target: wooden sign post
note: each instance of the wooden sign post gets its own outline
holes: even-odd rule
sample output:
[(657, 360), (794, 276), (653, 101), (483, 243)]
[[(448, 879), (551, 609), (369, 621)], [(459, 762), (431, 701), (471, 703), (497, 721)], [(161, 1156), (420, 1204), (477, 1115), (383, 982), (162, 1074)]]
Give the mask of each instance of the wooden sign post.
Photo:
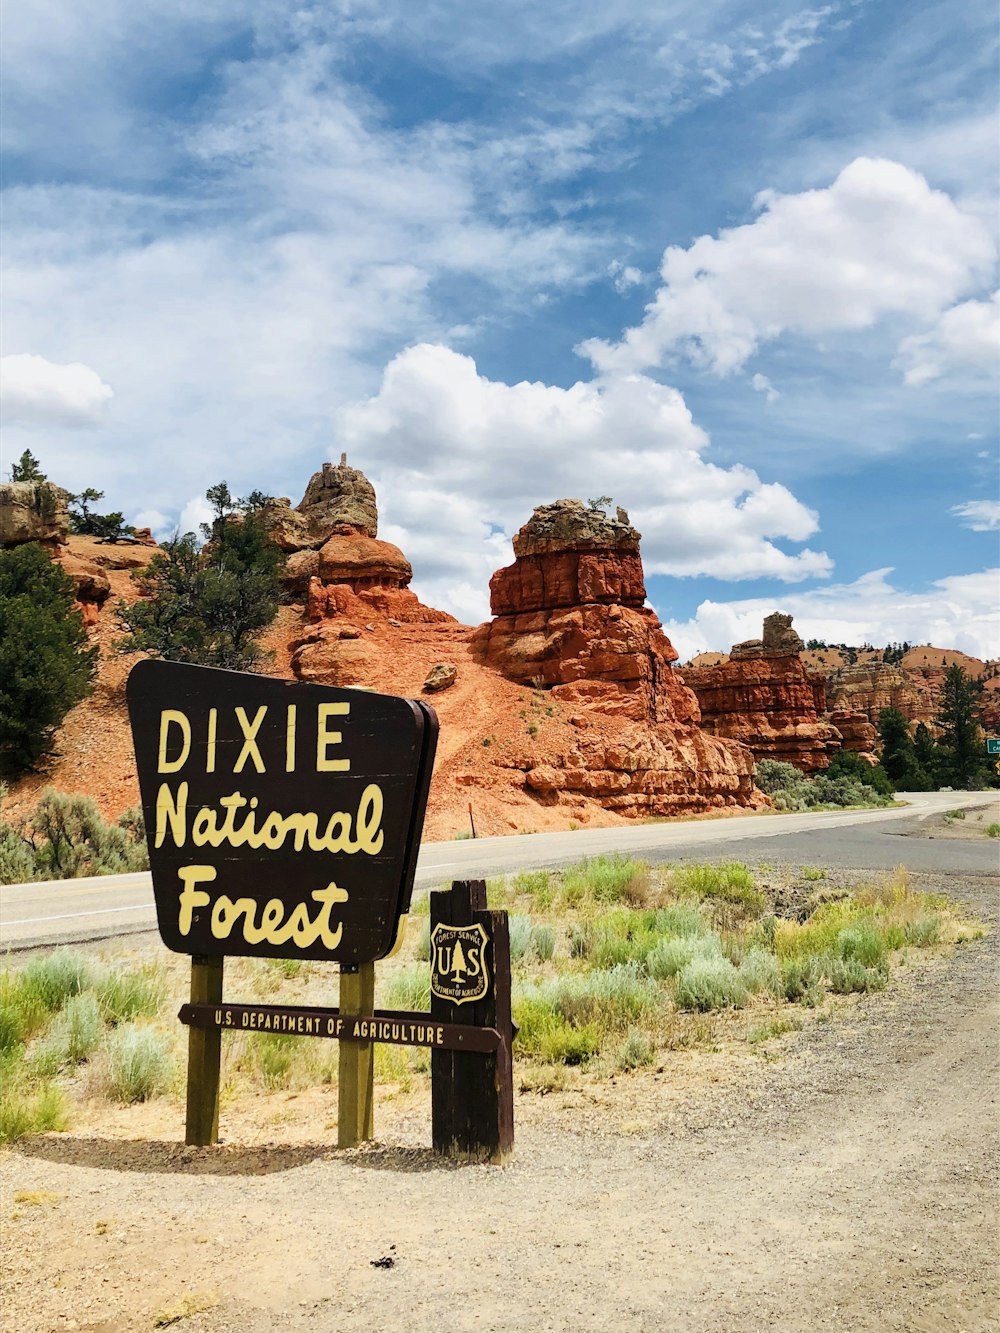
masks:
[[(374, 1043), (426, 1045), (432, 1049), (433, 1138), (437, 1150), (467, 1160), (502, 1161), (513, 1145), (509, 937), (506, 913), (487, 911), (484, 883), (459, 883), (432, 898), (432, 1008), (429, 1014), (374, 1009), (374, 962), (394, 951), (410, 899), (437, 738), (437, 715), (425, 702), (149, 659), (132, 668), (127, 689), (160, 937), (169, 948), (191, 955), (191, 997), (178, 1016), (189, 1028), (186, 1142), (200, 1147), (218, 1141), (221, 1037), (224, 1030), (320, 1036), (340, 1040), (338, 1144), (347, 1148), (372, 1137)], [(339, 1007), (314, 1008), (225, 1003), (223, 996), (224, 957), (230, 955), (331, 961), (341, 968)]]
[(456, 881), (450, 890), (431, 893), (431, 1017), (446, 1022), (465, 1022), (498, 1031), (501, 1041), (495, 1052), (485, 1056), (458, 1050), (432, 1051), (432, 1133), (434, 1150), (459, 1160), (502, 1162), (513, 1149), (513, 1098), (511, 992), (508, 913), (487, 910), (486, 885), (481, 881)]

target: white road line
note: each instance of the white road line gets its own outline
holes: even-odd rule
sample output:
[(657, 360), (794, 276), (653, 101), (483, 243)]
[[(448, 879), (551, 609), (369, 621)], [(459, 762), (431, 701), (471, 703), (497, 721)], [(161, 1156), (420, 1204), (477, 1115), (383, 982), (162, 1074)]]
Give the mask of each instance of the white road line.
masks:
[(142, 904), (131, 906), (125, 906), (49, 916), (39, 918), (23, 919), (1, 922), (4, 927), (16, 926), (28, 924), (36, 924), (67, 919), (73, 919), (91, 916), (141, 910), (153, 910), (153, 904)]

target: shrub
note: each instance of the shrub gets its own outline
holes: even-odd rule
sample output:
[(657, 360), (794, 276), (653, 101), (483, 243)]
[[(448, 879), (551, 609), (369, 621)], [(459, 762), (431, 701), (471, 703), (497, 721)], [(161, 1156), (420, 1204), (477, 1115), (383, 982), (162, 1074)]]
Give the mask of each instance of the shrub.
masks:
[(917, 947), (928, 947), (938, 942), (940, 937), (941, 925), (940, 917), (935, 914), (926, 914), (907, 924), (904, 930), (904, 938), (906, 943)]
[(992, 822), (987, 825), (984, 831), (986, 836), (992, 838), (1000, 838), (1000, 822)]
[(173, 1078), (174, 1064), (167, 1038), (151, 1028), (127, 1022), (114, 1030), (107, 1040), (107, 1076), (110, 1089), (115, 1098), (123, 1103), (128, 1104), (146, 1100), (166, 1090)]
[(657, 934), (673, 937), (686, 937), (705, 933), (709, 926), (699, 906), (692, 903), (680, 902), (656, 909), (653, 919), (653, 928)]
[(619, 1048), (616, 1057), (616, 1068), (625, 1071), (629, 1071), (652, 1064), (655, 1053), (653, 1044), (647, 1035), (637, 1028), (633, 1027), (629, 1031), (624, 1041)]
[(551, 873), (547, 870), (532, 870), (519, 872), (512, 881), (512, 887), (515, 893), (530, 896), (539, 910), (544, 911), (551, 906), (554, 896), (551, 880)]
[(648, 886), (650, 871), (646, 863), (616, 853), (612, 856), (602, 855), (587, 859), (565, 871), (562, 886), (563, 898), (569, 906), (587, 899), (606, 903), (641, 900)]
[(105, 821), (91, 797), (65, 795), (47, 787), (34, 811), (22, 821), (15, 832), (32, 859), (31, 873), (25, 878), (61, 879), (130, 872), (148, 868), (148, 859), (142, 815), (138, 809), (129, 809), (113, 824)]
[(98, 649), (90, 647), (80, 612), (75, 608), (73, 579), (36, 543), (28, 543), (0, 553), (0, 773), (18, 774), (28, 770), (51, 748), (54, 734), (67, 712), (90, 692)]
[(59, 1088), (47, 1081), (29, 1091), (9, 1080), (5, 1080), (0, 1091), (0, 1142), (14, 1142), (29, 1134), (65, 1129), (68, 1119), (64, 1097)]
[(557, 1010), (557, 990), (550, 985), (523, 988), (514, 998), (513, 1016), (519, 1030), (515, 1039), (515, 1050), (546, 1063), (579, 1064), (585, 1063), (600, 1050), (600, 1032), (596, 1022), (576, 1026)]
[(44, 1010), (50, 1013), (60, 1010), (72, 996), (77, 995), (94, 981), (96, 970), (93, 964), (84, 956), (69, 948), (61, 948), (52, 952), (30, 959), (21, 970), (19, 981), (22, 992), (29, 1004), (34, 1000)]
[(742, 1008), (748, 999), (747, 989), (733, 965), (720, 955), (703, 955), (693, 958), (679, 973), (677, 979), (676, 1001), (679, 1009), (703, 1012), (725, 1008)]
[(46, 1034), (34, 1045), (29, 1054), (29, 1064), (35, 1075), (50, 1076), (64, 1068), (71, 1068), (89, 1058), (97, 1045), (102, 1031), (101, 1016), (96, 995), (90, 990), (71, 997)]
[(884, 988), (888, 979), (887, 969), (880, 967), (866, 967), (856, 958), (830, 958), (828, 965), (828, 977), (831, 990), (839, 994), (877, 990)]
[(385, 984), (386, 1008), (417, 1012), (430, 1011), (430, 968), (418, 963), (401, 969), (391, 974)]
[(878, 967), (885, 963), (886, 945), (881, 933), (876, 925), (869, 921), (860, 921), (857, 925), (841, 930), (838, 934), (835, 947), (836, 956), (842, 959), (855, 959), (865, 967)]
[(751, 949), (744, 957), (739, 966), (739, 978), (749, 991), (754, 992), (768, 991), (776, 995), (782, 994), (782, 981), (780, 965), (774, 955), (759, 949)]
[(165, 982), (162, 974), (157, 967), (144, 967), (130, 971), (110, 970), (97, 987), (97, 996), (103, 1017), (108, 1024), (115, 1025), (142, 1017), (153, 1017), (162, 1005), (165, 992)]
[(644, 975), (637, 963), (626, 963), (604, 970), (598, 970), (582, 975), (570, 975), (559, 978), (554, 984), (556, 1008), (572, 1025), (581, 1027), (590, 1022), (596, 1022), (602, 1030), (625, 1030), (628, 1026), (657, 1008), (661, 1002), (659, 991), (654, 982)]
[(671, 873), (671, 884), (680, 893), (738, 905), (748, 912), (755, 913), (760, 911), (764, 902), (763, 894), (756, 887), (753, 874), (746, 865), (738, 862), (724, 862), (717, 864), (691, 864), (675, 867)]
[(714, 934), (661, 939), (648, 952), (645, 962), (646, 969), (651, 977), (657, 980), (665, 980), (675, 976), (695, 959), (716, 956), (721, 957), (721, 940)]
[(547, 924), (537, 924), (532, 927), (530, 945), (530, 954), (540, 961), (548, 961), (552, 959), (555, 953), (556, 937), (554, 928)]
[(531, 939), (532, 923), (528, 917), (521, 915), (510, 915), (508, 919), (510, 948), (510, 955), (513, 962), (522, 959), (527, 951)]
[(814, 955), (787, 958), (781, 965), (781, 988), (786, 999), (790, 1001), (802, 1003), (808, 1007), (814, 1007), (822, 1001), (823, 995), (822, 983), (823, 971)]

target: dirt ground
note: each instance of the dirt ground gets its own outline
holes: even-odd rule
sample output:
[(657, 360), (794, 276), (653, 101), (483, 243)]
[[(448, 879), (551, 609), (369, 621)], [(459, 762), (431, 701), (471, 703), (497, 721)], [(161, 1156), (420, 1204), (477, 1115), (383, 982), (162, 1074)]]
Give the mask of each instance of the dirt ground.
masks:
[[(0, 1211), (4, 1242), (3, 1329), (18, 1333), (70, 1329), (118, 1333), (152, 1329), (157, 1315), (191, 1309), (179, 1327), (213, 1333), (435, 1329), (440, 1333), (531, 1333), (621, 1329), (644, 1333), (750, 1333), (757, 1330), (950, 1333), (998, 1327), (997, 991), (999, 874), (981, 877), (915, 876), (915, 887), (949, 893), (993, 927), (986, 937), (902, 974), (890, 990), (839, 1005), (830, 1020), (742, 1052), (678, 1052), (662, 1070), (517, 1097), (515, 1157), (506, 1167), (453, 1167), (432, 1157), (426, 1091), (376, 1106), (376, 1143), (348, 1153), (331, 1148), (335, 1094), (316, 1092), (312, 1134), (286, 1133), (275, 1111), (223, 1125), (230, 1142), (215, 1149), (183, 1149), (164, 1105), (111, 1115), (65, 1134), (42, 1136), (3, 1153)], [(14, 1202), (26, 1190), (38, 1201)]]

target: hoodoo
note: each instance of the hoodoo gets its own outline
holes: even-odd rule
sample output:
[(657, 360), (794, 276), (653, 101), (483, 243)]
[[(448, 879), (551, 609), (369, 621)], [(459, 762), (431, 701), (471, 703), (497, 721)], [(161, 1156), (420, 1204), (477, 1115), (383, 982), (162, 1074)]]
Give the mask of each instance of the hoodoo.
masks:
[[(621, 508), (613, 518), (572, 498), (540, 506), (513, 539), (515, 563), (495, 573), (490, 583), (493, 618), (473, 634), (472, 651), (476, 658), (512, 681), (536, 686), (558, 703), (579, 709), (571, 744), (525, 772), (525, 788), (554, 802), (562, 794), (584, 794), (625, 815), (661, 814), (754, 802), (752, 758), (744, 746), (711, 738), (702, 731), (697, 700), (671, 666), (678, 656), (652, 610), (646, 606), (638, 534)], [(587, 715), (601, 717), (602, 727), (591, 731)]]
[(309, 480), (302, 502), (293, 510), (287, 498), (273, 501), (264, 509), (264, 523), (275, 542), (289, 553), (284, 580), (289, 596), (304, 595), (306, 613), (312, 627), (295, 643), (291, 665), (299, 679), (341, 684), (353, 684), (364, 672), (373, 649), (363, 641), (360, 627), (373, 618), (392, 618), (395, 622), (454, 623), (451, 616), (423, 605), (409, 587), (413, 568), (397, 545), (378, 539), (378, 513), (374, 488), (363, 472), (348, 466), (344, 454), (339, 465), (327, 464)]

